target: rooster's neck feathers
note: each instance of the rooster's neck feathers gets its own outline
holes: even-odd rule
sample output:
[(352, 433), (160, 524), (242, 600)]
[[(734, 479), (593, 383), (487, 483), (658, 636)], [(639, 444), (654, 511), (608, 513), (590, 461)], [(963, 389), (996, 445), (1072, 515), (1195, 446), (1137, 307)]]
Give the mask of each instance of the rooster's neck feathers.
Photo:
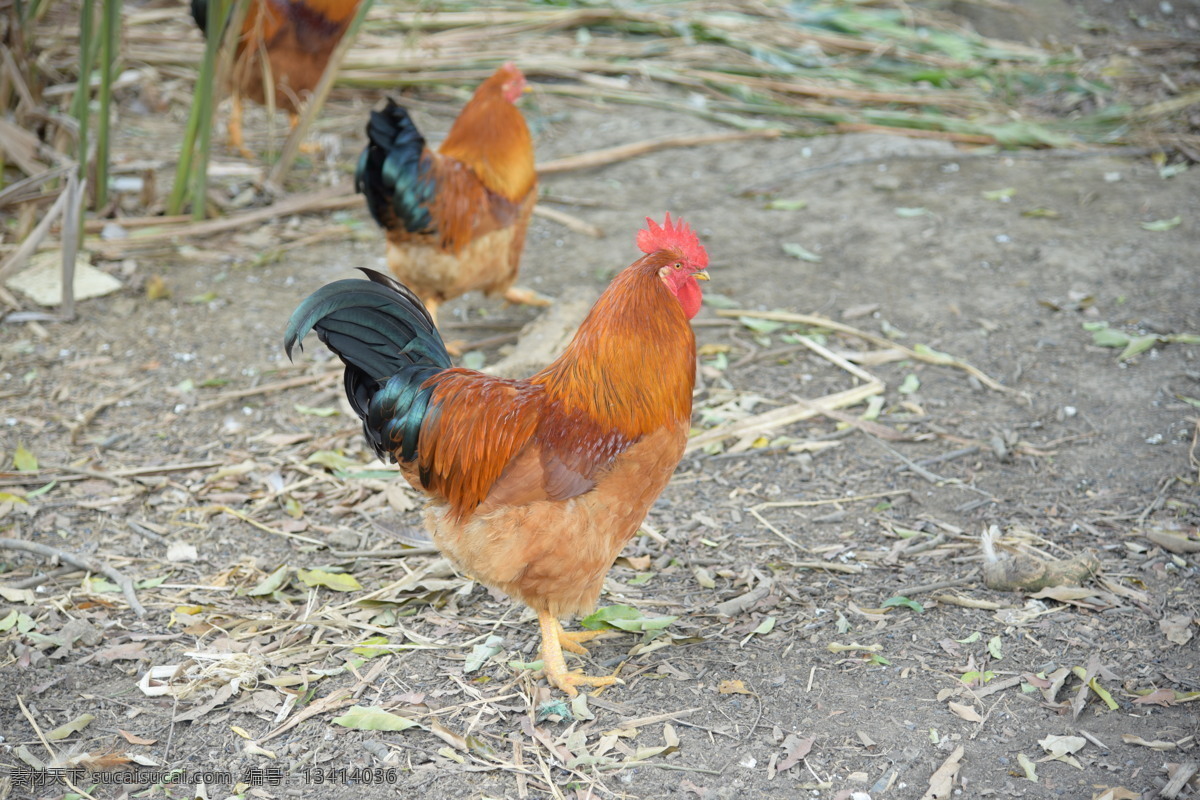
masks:
[(524, 119), (518, 108), (501, 95), (502, 75), (498, 72), (480, 86), (459, 115), (438, 151), (441, 155), (455, 159), (470, 167), (489, 190), (513, 202), (520, 202), (536, 185), (532, 139)]
[(685, 424), (690, 417), (695, 373), (695, 337), (681, 307), (656, 274), (660, 266), (672, 256), (658, 253), (645, 256), (618, 275), (594, 306), (563, 355), (530, 381), (544, 386), (548, 396), (569, 416), (581, 415), (633, 441), (666, 425)]

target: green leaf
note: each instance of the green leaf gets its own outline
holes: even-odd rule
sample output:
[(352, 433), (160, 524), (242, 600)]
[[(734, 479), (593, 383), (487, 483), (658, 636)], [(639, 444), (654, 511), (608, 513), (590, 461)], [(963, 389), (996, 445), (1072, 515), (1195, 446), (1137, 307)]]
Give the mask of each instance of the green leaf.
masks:
[(913, 218), (923, 216), (930, 216), (933, 214), (923, 207), (896, 207), (894, 210), (895, 215), (902, 218)]
[(625, 605), (615, 605), (602, 608), (580, 621), (581, 627), (591, 630), (614, 628), (630, 632), (661, 630), (679, 618), (674, 616), (647, 618), (638, 609)]
[(926, 345), (918, 343), (913, 346), (913, 351), (922, 356), (936, 363), (946, 365), (951, 364), (955, 362), (955, 358), (949, 354), (938, 351)]
[(1006, 201), (1016, 195), (1016, 189), (1013, 187), (1006, 187), (1001, 189), (981, 192), (984, 199), (996, 201)]
[(294, 410), (302, 414), (320, 417), (330, 417), (338, 415), (340, 413), (338, 409), (333, 407), (313, 407), (300, 404), (294, 404)]
[(763, 620), (753, 631), (754, 634), (763, 635), (769, 634), (775, 627), (777, 620), (773, 615)]
[(314, 453), (307, 458), (305, 464), (313, 463), (318, 464), (332, 470), (344, 470), (360, 465), (358, 462), (336, 451), (322, 450)]
[(767, 203), (764, 207), (768, 210), (795, 211), (805, 209), (809, 203), (805, 200), (801, 199), (776, 199)]
[(366, 638), (359, 646), (352, 648), (351, 652), (368, 659), (393, 652), (393, 648), (389, 647), (379, 647), (376, 645), (385, 645), (389, 644), (388, 636), (383, 635), (377, 635)]
[(1187, 404), (1192, 406), (1196, 408), (1200, 408), (1200, 399), (1194, 398), (1187, 396), (1176, 394), (1176, 398)]
[(498, 635), (490, 635), (483, 644), (476, 644), (466, 659), (463, 669), (463, 674), (468, 674), (478, 670), (492, 657), (502, 651), (503, 637)]
[(536, 661), (530, 662), (511, 661), (507, 663), (509, 667), (516, 670), (525, 670), (536, 671), (544, 669), (544, 661), (540, 660)]
[(28, 505), (28, 501), (23, 496), (9, 492), (0, 491), (0, 503), (12, 502), (11, 503)]
[(1117, 710), (1119, 706), (1110, 693), (1099, 683), (1098, 678), (1093, 677), (1088, 683), (1089, 688), (1103, 701), (1110, 710)]
[(705, 292), (703, 296), (703, 305), (719, 309), (726, 309), (737, 308), (739, 304), (732, 299), (722, 294), (714, 292)]
[(909, 373), (903, 380), (897, 390), (900, 394), (912, 394), (919, 390), (920, 382), (915, 374)]
[(14, 627), (18, 619), (18, 612), (15, 610), (11, 610), (7, 616), (0, 620), (0, 632), (6, 632)]
[(485, 353), (479, 350), (472, 350), (463, 354), (461, 361), (462, 366), (467, 369), (476, 370), (482, 369), (486, 362), (486, 358)]
[(1119, 356), (1119, 360), (1127, 360), (1151, 348), (1159, 342), (1159, 337), (1154, 334), (1147, 334), (1131, 338), (1128, 344)]
[(761, 319), (756, 317), (740, 316), (738, 320), (740, 324), (757, 333), (764, 334), (769, 334), (778, 330), (784, 326), (784, 323), (772, 320)]
[(822, 261), (821, 256), (807, 249), (798, 243), (790, 242), (786, 242), (781, 245), (784, 252), (788, 255), (803, 261), (814, 263), (818, 263)]
[(25, 498), (35, 498), (44, 494), (54, 488), (57, 484), (57, 480), (53, 480), (48, 483), (36, 489), (26, 493)]
[(45, 734), (46, 739), (50, 741), (59, 741), (86, 728), (95, 718), (94, 714), (86, 713), (50, 731)]
[(209, 291), (189, 298), (188, 302), (192, 304), (206, 304), (219, 298), (215, 291)]
[(335, 470), (333, 474), (336, 478), (344, 480), (358, 479), (363, 480), (389, 480), (397, 478), (400, 473), (396, 469), (390, 470), (365, 470), (355, 471)]
[(925, 609), (921, 603), (904, 596), (893, 596), (882, 603), (882, 608), (904, 606), (918, 613), (924, 613)]
[(971, 634), (965, 638), (956, 640), (959, 643), (969, 644), (978, 641), (982, 638), (982, 634), (978, 631), (976, 631)]
[(402, 731), (415, 727), (424, 727), (419, 723), (412, 720), (392, 713), (378, 707), (374, 707), (355, 705), (344, 714), (333, 719), (332, 723), (354, 730), (383, 731)]
[(13, 456), (13, 462), (17, 471), (24, 472), (38, 471), (38, 459), (21, 443), (19, 443)]
[(286, 565), (280, 567), (262, 580), (254, 587), (246, 593), (250, 596), (264, 596), (273, 594), (281, 589), (291, 568)]
[(1106, 327), (1093, 331), (1093, 344), (1104, 347), (1122, 348), (1128, 345), (1132, 337), (1122, 331)]
[(637, 574), (626, 582), (627, 585), (636, 586), (644, 585), (650, 581), (657, 573), (653, 572), (645, 572)]
[(998, 661), (1003, 659), (1001, 636), (995, 636), (988, 640), (987, 649), (992, 658)]
[(1171, 230), (1181, 224), (1182, 220), (1182, 216), (1176, 216), (1169, 219), (1161, 219), (1149, 222), (1145, 222), (1141, 223), (1141, 227), (1148, 231), (1159, 232)]
[(1043, 207), (1034, 207), (1021, 212), (1022, 216), (1032, 218), (1057, 218), (1061, 215), (1056, 211), (1052, 209)]
[(297, 569), (297, 575), (302, 582), (309, 586), (323, 586), (332, 590), (342, 592), (357, 591), (363, 588), (353, 575), (346, 573), (335, 573), (319, 569), (309, 570)]

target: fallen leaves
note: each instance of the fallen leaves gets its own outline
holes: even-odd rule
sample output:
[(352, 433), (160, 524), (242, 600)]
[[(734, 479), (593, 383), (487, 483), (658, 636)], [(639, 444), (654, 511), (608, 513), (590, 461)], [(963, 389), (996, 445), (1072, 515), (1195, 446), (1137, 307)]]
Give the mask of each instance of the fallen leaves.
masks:
[(1078, 736), (1056, 735), (1048, 735), (1037, 742), (1047, 754), (1040, 762), (1054, 760), (1061, 761), (1081, 770), (1082, 766), (1072, 755), (1079, 751), (1087, 744), (1087, 740)]
[(922, 796), (920, 800), (946, 800), (952, 796), (954, 789), (954, 780), (961, 768), (966, 748), (960, 745), (945, 760), (931, 776), (928, 788)]
[(384, 731), (402, 731), (415, 727), (422, 727), (419, 723), (407, 718), (392, 713), (378, 707), (355, 705), (348, 709), (342, 715), (332, 719), (332, 723), (355, 730)]
[(1158, 625), (1159, 629), (1168, 640), (1177, 645), (1186, 645), (1193, 637), (1193, 621), (1190, 615), (1184, 614), (1176, 614), (1159, 620)]
[(1127, 744), (1144, 747), (1159, 751), (1169, 751), (1177, 749), (1178, 745), (1174, 742), (1159, 740), (1148, 741), (1141, 737), (1133, 734), (1122, 734), (1122, 741)]

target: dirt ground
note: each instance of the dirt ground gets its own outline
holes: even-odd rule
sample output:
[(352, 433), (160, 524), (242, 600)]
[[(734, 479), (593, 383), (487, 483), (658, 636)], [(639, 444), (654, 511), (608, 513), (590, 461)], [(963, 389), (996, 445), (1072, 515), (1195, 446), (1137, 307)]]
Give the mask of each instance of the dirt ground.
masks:
[[(812, 326), (754, 318), (754, 311), (823, 316), (876, 338), (817, 329), (816, 342), (886, 384), (877, 400), (692, 451), (611, 574), (600, 602), (678, 618), (656, 636), (612, 633), (581, 662), (591, 672), (619, 669), (625, 683), (569, 707), (522, 663), (538, 658), (533, 615), (460, 575), (418, 542), (420, 499), (373, 461), (341, 396), (340, 375), (315, 339), (293, 366), (280, 349), (286, 317), (308, 291), (383, 260), (379, 237), (364, 208), (277, 220), (205, 242), (136, 253), (105, 264), (128, 288), (81, 304), (78, 322), (37, 329), (6, 323), (0, 345), (3, 469), (24, 448), (41, 462), (39, 473), (0, 475), (0, 492), (44, 492), (0, 504), (0, 535), (50, 545), (111, 565), (137, 584), (140, 618), (110, 578), (0, 548), (0, 763), (144, 770), (136, 785), (0, 783), (0, 797), (274, 797), (919, 798), (923, 797), (1152, 798), (1198, 751), (1200, 676), (1198, 573), (1200, 346), (1180, 334), (1200, 334), (1200, 169), (1164, 175), (1151, 159), (1083, 151), (971, 153), (948, 143), (858, 134), (680, 148), (543, 180), (546, 202), (605, 230), (600, 240), (535, 217), (520, 282), (554, 298), (595, 291), (637, 255), (632, 239), (644, 216), (671, 210), (693, 223), (710, 251), (713, 301), (696, 320), (702, 367), (694, 422), (701, 431), (868, 383), (799, 339)], [(604, 108), (535, 92), (526, 105), (542, 160), (663, 135), (718, 131), (713, 124), (649, 108)], [(448, 306), (449, 333), (492, 364), (538, 311), (469, 296)], [(990, 529), (1002, 545), (1000, 566), (1032, 552), (1042, 567), (1094, 555), (1099, 575), (1041, 593), (988, 589), (981, 539)], [(327, 112), (328, 168), (310, 170), (313, 186), (343, 177), (370, 100), (338, 98)], [(1109, 19), (1104, 35), (1121, 36), (1128, 19), (1099, 2), (1019, 27), (1082, 36), (1079, 18)], [(381, 708), (416, 724), (406, 730), (354, 730), (343, 716), (354, 706)], [(1094, 344), (1093, 336), (1155, 337), (1152, 347), (1121, 361), (1121, 348)], [(416, 117), (436, 141), (454, 113), (430, 102)], [(137, 136), (167, 136), (171, 120), (137, 119)], [(949, 354), (984, 373), (936, 363), (929, 350)], [(1200, 797), (1197, 778), (1164, 797)], [(117, 149), (144, 148), (128, 127)], [(169, 771), (208, 785), (168, 784)], [(149, 299), (160, 278), (170, 296)]]

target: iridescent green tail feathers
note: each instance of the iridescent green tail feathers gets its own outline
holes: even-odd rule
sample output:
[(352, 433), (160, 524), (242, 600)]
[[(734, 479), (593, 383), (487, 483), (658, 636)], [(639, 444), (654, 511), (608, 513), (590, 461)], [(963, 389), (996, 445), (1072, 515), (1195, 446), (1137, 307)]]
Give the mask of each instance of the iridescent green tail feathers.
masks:
[(428, 409), (431, 391), (424, 383), (431, 377), (452, 365), (444, 344), (423, 304), (407, 287), (374, 270), (362, 269), (369, 280), (347, 279), (328, 284), (306, 298), (292, 314), (285, 333), (284, 348), (290, 359), (294, 348), (310, 330), (346, 364), (344, 382), (347, 398), (363, 423), (365, 436), (380, 456), (408, 462), (416, 456), (421, 424)]

